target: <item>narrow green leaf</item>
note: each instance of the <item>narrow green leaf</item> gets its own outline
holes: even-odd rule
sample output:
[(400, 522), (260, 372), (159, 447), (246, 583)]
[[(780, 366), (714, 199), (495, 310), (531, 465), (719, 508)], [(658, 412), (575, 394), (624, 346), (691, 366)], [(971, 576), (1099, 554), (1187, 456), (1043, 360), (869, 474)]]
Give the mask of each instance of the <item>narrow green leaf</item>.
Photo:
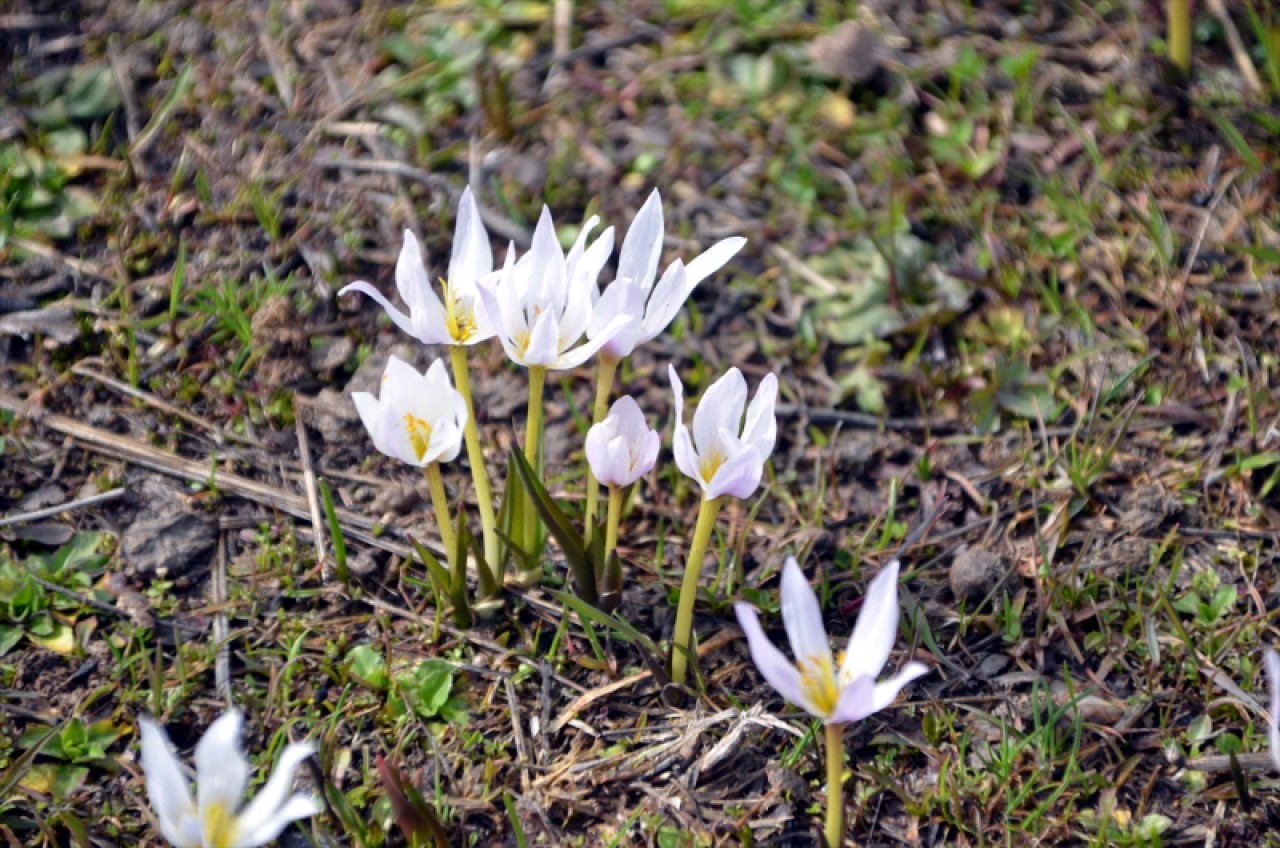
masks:
[(517, 474), (523, 484), (532, 505), (538, 512), (544, 524), (560, 546), (572, 571), (578, 592), (590, 603), (594, 603), (598, 598), (594, 566), (587, 554), (585, 541), (539, 480), (526, 459), (517, 451), (513, 451), (512, 456)]
[(345, 585), (349, 583), (349, 572), (347, 564), (347, 552), (344, 535), (337, 516), (330, 488), (324, 479), (317, 478), (318, 486), (321, 494), (333, 549), (335, 564), (335, 572), (339, 581)]

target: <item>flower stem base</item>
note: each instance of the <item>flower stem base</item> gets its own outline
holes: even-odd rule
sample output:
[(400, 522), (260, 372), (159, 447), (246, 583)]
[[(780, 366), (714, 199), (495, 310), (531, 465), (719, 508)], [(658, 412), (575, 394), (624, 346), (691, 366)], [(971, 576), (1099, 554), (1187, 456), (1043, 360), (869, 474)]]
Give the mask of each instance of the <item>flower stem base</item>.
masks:
[(709, 500), (705, 499), (701, 502), (680, 593), (673, 635), (671, 664), (672, 680), (679, 685), (684, 685), (687, 675), (693, 617), (701, 568), (722, 502), (721, 497)]

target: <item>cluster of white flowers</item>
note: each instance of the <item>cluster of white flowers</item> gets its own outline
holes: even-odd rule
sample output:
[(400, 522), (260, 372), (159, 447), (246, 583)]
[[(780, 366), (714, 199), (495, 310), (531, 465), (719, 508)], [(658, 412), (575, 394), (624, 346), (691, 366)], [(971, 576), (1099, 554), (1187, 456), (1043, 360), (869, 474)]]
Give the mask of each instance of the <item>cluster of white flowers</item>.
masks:
[[(397, 357), (388, 361), (379, 394), (353, 393), (354, 403), (376, 449), (390, 457), (426, 471), (442, 539), (453, 557), (452, 526), (438, 465), (452, 461), (467, 446), (485, 538), (486, 558), (493, 558), (499, 540), (467, 371), (466, 348), (496, 337), (511, 361), (530, 370), (530, 391), (525, 452), (533, 460), (541, 437), (542, 382), (547, 370), (572, 370), (599, 353), (600, 367), (593, 421), (583, 445), (589, 471), (586, 523), (590, 535), (597, 481), (609, 490), (606, 556), (614, 550), (624, 493), (654, 469), (662, 441), (634, 397), (624, 396), (607, 406), (618, 362), (666, 329), (697, 285), (739, 252), (746, 239), (725, 238), (688, 263), (676, 258), (658, 278), (664, 236), (661, 198), (655, 189), (637, 214), (622, 244), (615, 280), (601, 292), (598, 279), (614, 248), (612, 227), (588, 244), (599, 219), (586, 220), (567, 253), (561, 249), (550, 213), (544, 206), (527, 253), (518, 258), (512, 244), (499, 268), (470, 188), (462, 194), (448, 272), (437, 295), (416, 237), (407, 230), (395, 270), (396, 289), (408, 312), (401, 311), (368, 282), (355, 282), (341, 291), (360, 291), (379, 303), (398, 327), (422, 343), (450, 345), (454, 383), (443, 361), (434, 361), (423, 375)], [(794, 558), (787, 558), (781, 576), (781, 615), (795, 659), (789, 661), (766, 636), (754, 607), (740, 602), (734, 607), (759, 673), (785, 698), (827, 725), (829, 845), (842, 842), (840, 728), (890, 706), (904, 687), (930, 670), (914, 660), (883, 682), (879, 680), (897, 640), (899, 563), (893, 560), (872, 580), (843, 656), (833, 655), (819, 601)], [(162, 728), (141, 719), (142, 765), (160, 832), (178, 848), (249, 848), (271, 842), (290, 822), (314, 815), (323, 808), (316, 796), (289, 793), (296, 769), (315, 750), (309, 743), (286, 746), (276, 769), (255, 800), (240, 810), (250, 767), (239, 746), (241, 714), (231, 710), (214, 723), (195, 748), (197, 787), (195, 801)], [(758, 490), (777, 437), (778, 377), (768, 372), (751, 398), (744, 374), (734, 367), (705, 389), (688, 428), (684, 421), (684, 387), (673, 365), (667, 365), (674, 410), (673, 456), (678, 470), (699, 485), (702, 495), (679, 599), (672, 640), (671, 673), (675, 683), (684, 683), (691, 654), (692, 621), (701, 565), (724, 498), (747, 499)], [(1272, 685), (1270, 738), (1273, 761), (1280, 770), (1280, 655), (1268, 650), (1264, 662)]]

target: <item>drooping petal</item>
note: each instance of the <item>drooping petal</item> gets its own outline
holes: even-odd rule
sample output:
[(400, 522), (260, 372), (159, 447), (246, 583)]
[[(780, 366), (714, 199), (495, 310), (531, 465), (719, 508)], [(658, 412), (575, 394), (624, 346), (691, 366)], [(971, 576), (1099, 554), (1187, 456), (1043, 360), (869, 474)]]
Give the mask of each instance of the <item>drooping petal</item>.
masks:
[(746, 243), (746, 239), (741, 237), (730, 237), (720, 241), (688, 263), (687, 270), (687, 283), (689, 292), (708, 276), (723, 267)]
[(789, 642), (798, 667), (807, 662), (831, 661), (831, 649), (822, 620), (821, 607), (814, 591), (809, 584), (794, 557), (788, 557), (784, 565), (781, 587), (781, 611)]
[(1265, 663), (1270, 689), (1270, 720), (1269, 725), (1270, 751), (1273, 764), (1276, 769), (1280, 771), (1280, 656), (1273, 649), (1267, 649), (1265, 656)]
[(745, 421), (742, 432), (742, 441), (755, 447), (763, 458), (768, 458), (771, 454), (776, 441), (777, 428), (775, 411), (777, 392), (777, 376), (770, 372), (762, 381), (747, 409)]
[[(745, 445), (729, 453), (728, 458), (719, 466), (710, 480), (704, 483), (704, 498), (709, 500), (723, 496), (730, 496), (742, 499), (750, 497), (757, 489), (763, 476), (764, 460), (752, 445)], [(724, 438), (723, 443), (734, 438), (728, 431), (720, 431)]]
[(198, 826), (192, 833), (182, 825), (193, 820), (194, 808), (188, 784), (164, 730), (146, 717), (138, 720), (141, 740), (141, 766), (145, 775), (148, 797), (163, 835), (171, 843), (179, 848), (200, 848), (200, 838)]
[(211, 725), (197, 744), (194, 753), (197, 776), (197, 802), (201, 813), (221, 804), (228, 814), (234, 814), (244, 793), (249, 773), (249, 763), (240, 746), (241, 727), (243, 719), (241, 712), (233, 709), (226, 712)]
[(398, 309), (370, 283), (362, 281), (357, 281), (346, 286), (339, 290), (339, 296), (352, 292), (360, 292), (374, 299), (385, 311), (399, 329), (413, 337), (418, 338), (412, 319)]
[(492, 248), (471, 189), (468, 185), (464, 190), (459, 204), (450, 264), (447, 278), (450, 285), (458, 287), (459, 291), (470, 293), (474, 290), (475, 282), (493, 271), (493, 257)]
[(898, 599), (899, 562), (893, 559), (873, 580), (868, 588), (845, 654), (845, 658), (840, 671), (841, 679), (848, 682), (864, 675), (876, 680), (887, 661), (898, 633), (899, 610)]
[(237, 824), (240, 831), (248, 836), (256, 834), (269, 822), (285, 803), (292, 788), (294, 777), (299, 765), (315, 752), (315, 746), (309, 743), (299, 743), (286, 746), (271, 776), (267, 782), (239, 816)]
[(694, 413), (692, 430), (699, 455), (705, 459), (718, 443), (718, 437), (721, 430), (738, 433), (741, 427), (743, 411), (746, 405), (748, 392), (746, 381), (739, 368), (733, 367), (709, 387), (700, 399)]
[(804, 697), (800, 671), (778, 650), (763, 631), (756, 610), (748, 603), (738, 602), (734, 605), (737, 618), (746, 636), (753, 661), (767, 682), (787, 701), (803, 708), (810, 709)]
[(231, 848), (258, 848), (277, 838), (287, 825), (294, 821), (311, 817), (323, 811), (324, 807), (319, 798), (297, 793), (281, 806), (272, 811), (272, 815), (265, 820), (254, 830), (243, 829), (240, 836)]
[(627, 278), (644, 287), (646, 291), (652, 286), (661, 254), (664, 231), (663, 215), (659, 190), (654, 189), (634, 219), (624, 238), (620, 252), (617, 279)]

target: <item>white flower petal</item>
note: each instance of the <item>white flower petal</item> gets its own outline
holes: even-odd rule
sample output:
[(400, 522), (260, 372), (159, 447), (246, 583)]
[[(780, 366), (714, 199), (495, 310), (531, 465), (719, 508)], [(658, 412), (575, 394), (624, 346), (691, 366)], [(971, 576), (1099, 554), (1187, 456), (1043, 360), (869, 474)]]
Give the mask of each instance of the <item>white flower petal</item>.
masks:
[(670, 324), (686, 301), (691, 290), (687, 285), (687, 276), (685, 266), (678, 258), (667, 269), (650, 296), (644, 315), (642, 341), (648, 341), (663, 332)]
[(708, 276), (723, 267), (746, 243), (746, 239), (739, 237), (731, 237), (720, 241), (687, 264), (688, 287), (690, 291)]
[(291, 822), (317, 815), (324, 810), (323, 804), (318, 797), (301, 794), (297, 794), (275, 810), (272, 815), (253, 831), (245, 830), (231, 848), (257, 848), (274, 840)]
[(164, 729), (147, 718), (140, 718), (138, 722), (141, 740), (141, 766), (145, 775), (148, 797), (163, 835), (171, 843), (179, 848), (201, 848), (198, 826), (193, 834), (182, 825), (193, 820), (194, 807), (187, 782)]
[(748, 603), (738, 602), (734, 605), (737, 618), (747, 638), (751, 657), (762, 675), (784, 699), (791, 703), (813, 712), (804, 695), (800, 672), (771, 642), (761, 627), (756, 610)]
[(471, 188), (467, 185), (460, 200), (448, 275), (449, 284), (468, 294), (474, 290), (475, 282), (493, 271), (493, 257), (492, 248)]
[(809, 663), (832, 662), (830, 646), (822, 620), (821, 607), (814, 591), (809, 584), (794, 557), (788, 557), (783, 568), (781, 592), (781, 608), (784, 624), (797, 667)]
[(431, 289), (431, 282), (425, 267), (424, 257), (418, 240), (411, 230), (405, 229), (402, 246), (395, 268), (395, 278), (397, 289), (402, 301), (409, 307), (417, 302), (420, 291)]
[(899, 616), (898, 593), (899, 561), (893, 560), (879, 573), (869, 586), (851, 636), (840, 673), (842, 681), (851, 681), (863, 675), (876, 680), (887, 661), (897, 637)]
[(623, 241), (620, 253), (617, 279), (627, 278), (642, 286), (647, 291), (652, 285), (661, 255), (664, 232), (664, 223), (660, 196), (658, 190), (653, 190), (634, 219)]
[(385, 296), (369, 283), (362, 281), (357, 281), (342, 288), (339, 292), (339, 296), (352, 292), (360, 292), (372, 298), (382, 307), (398, 328), (415, 338), (419, 338), (414, 324), (411, 317), (399, 311)]
[(197, 776), (197, 803), (201, 812), (217, 804), (224, 805), (228, 813), (233, 813), (238, 807), (246, 786), (249, 770), (249, 764), (240, 746), (241, 727), (243, 719), (241, 712), (233, 709), (226, 712), (210, 726), (196, 746), (194, 754)]
[(610, 483), (613, 472), (610, 450), (611, 445), (615, 437), (614, 433), (615, 429), (614, 422), (607, 419), (594, 425), (589, 429), (585, 442), (585, 454), (592, 473), (599, 482)]
[(547, 311), (538, 316), (531, 333), (523, 354), (523, 362), (529, 366), (556, 367), (560, 356), (559, 341), (559, 327), (555, 312)]
[(632, 477), (631, 482), (634, 482), (649, 473), (655, 465), (659, 454), (661, 441), (658, 433), (654, 430), (650, 430), (645, 437), (641, 450), (633, 460)]
[(295, 774), (299, 765), (315, 752), (315, 746), (309, 743), (299, 743), (286, 746), (270, 778), (257, 795), (247, 806), (237, 819), (238, 830), (247, 835), (257, 834), (277, 814), (291, 791)]
[(739, 433), (748, 392), (746, 381), (739, 369), (733, 367), (709, 387), (700, 399), (693, 415), (693, 437), (700, 457), (705, 459), (717, 448), (719, 432), (723, 430)]
[(876, 686), (874, 678), (865, 676), (853, 680), (843, 687), (834, 710), (826, 718), (825, 724), (842, 724), (858, 721), (876, 711), (874, 706)]
[(777, 392), (777, 376), (770, 372), (760, 384), (746, 412), (745, 423), (742, 432), (742, 441), (755, 447), (762, 457), (766, 459), (771, 455), (776, 441), (777, 428), (775, 412)]
[(913, 661), (906, 664), (898, 674), (883, 682), (875, 684), (872, 702), (872, 712), (877, 712), (886, 708), (891, 705), (903, 688), (911, 682), (929, 672), (930, 668), (922, 663)]
[(578, 367), (597, 352), (618, 333), (626, 329), (629, 324), (628, 318), (618, 318), (610, 325), (596, 338), (585, 342), (574, 349), (565, 351), (560, 354), (556, 363), (550, 367), (556, 370), (566, 370)]
[[(717, 469), (711, 480), (706, 482), (704, 489), (704, 497), (708, 500), (724, 496), (730, 496), (741, 499), (749, 498), (758, 488), (763, 476), (764, 461), (753, 446), (748, 445), (729, 454), (729, 458)], [(728, 431), (722, 431), (726, 436)]]

